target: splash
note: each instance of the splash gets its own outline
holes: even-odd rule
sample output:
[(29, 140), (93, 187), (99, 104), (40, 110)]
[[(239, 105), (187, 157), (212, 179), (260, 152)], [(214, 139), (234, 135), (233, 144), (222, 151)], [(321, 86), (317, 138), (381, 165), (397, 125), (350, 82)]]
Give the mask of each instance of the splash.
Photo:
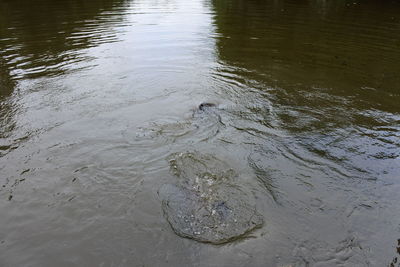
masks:
[(257, 212), (251, 194), (235, 182), (237, 175), (227, 164), (211, 155), (199, 153), (181, 153), (172, 155), (170, 162), (171, 171), (177, 179), (177, 183), (174, 185), (169, 184), (164, 186), (159, 190), (159, 194), (162, 199), (164, 213), (173, 230), (180, 236), (207, 243), (220, 244), (228, 242), (242, 237), (263, 224), (263, 219)]

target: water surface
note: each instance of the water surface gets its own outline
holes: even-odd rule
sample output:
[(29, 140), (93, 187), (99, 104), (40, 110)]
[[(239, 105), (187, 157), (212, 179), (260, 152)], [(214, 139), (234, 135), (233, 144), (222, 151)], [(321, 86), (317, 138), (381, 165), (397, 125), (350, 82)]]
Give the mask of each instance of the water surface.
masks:
[[(400, 4), (396, 1), (190, 0), (97, 0), (17, 1), (1, 0), (0, 8), (0, 266), (353, 266), (387, 266), (397, 261), (400, 232), (400, 132)], [(245, 238), (220, 246), (201, 243), (176, 235), (163, 214), (159, 189), (175, 180), (169, 169), (169, 157), (175, 153), (196, 153), (208, 154), (235, 168), (237, 185), (254, 195), (257, 211), (264, 219), (264, 225)], [(193, 111), (202, 101), (218, 104), (217, 113), (196, 118)]]

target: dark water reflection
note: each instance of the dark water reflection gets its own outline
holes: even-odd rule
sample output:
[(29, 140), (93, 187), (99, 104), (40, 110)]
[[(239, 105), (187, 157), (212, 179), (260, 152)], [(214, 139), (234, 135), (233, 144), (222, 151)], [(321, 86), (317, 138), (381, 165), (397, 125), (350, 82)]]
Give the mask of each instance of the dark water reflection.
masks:
[[(400, 4), (395, 1), (184, 1), (178, 0), (124, 1), (120, 0), (66, 1), (20, 1), (0, 1), (0, 266), (333, 266), (385, 266), (397, 263), (397, 241), (400, 236), (399, 180), (400, 166), (400, 75)], [(194, 151), (212, 155), (236, 169), (238, 186), (254, 194), (257, 209), (266, 223), (249, 237), (223, 246), (213, 246), (178, 237), (163, 216), (158, 189), (175, 180), (169, 171), (168, 159), (171, 154)], [(217, 103), (218, 111), (200, 115), (192, 110), (203, 101)]]
[[(311, 87), (333, 88), (337, 94), (352, 94), (355, 88), (371, 87), (386, 93), (398, 93), (397, 87), (400, 79), (396, 72), (400, 55), (397, 51), (400, 47), (399, 32), (398, 3), (392, 2), (362, 1), (364, 2), (350, 1), (215, 1), (216, 17), (216, 23), (218, 30), (222, 35), (218, 41), (219, 53), (220, 58), (241, 67), (262, 73), (268, 81), (282, 86), (293, 85)], [(384, 105), (383, 108), (393, 108), (393, 104), (377, 102)], [(254, 54), (260, 55), (255, 59)]]
[(12, 76), (30, 78), (63, 74), (66, 70), (76, 69), (80, 62), (85, 62), (86, 66), (91, 57), (84, 56), (82, 50), (104, 43), (116, 41), (115, 27), (124, 23), (124, 18), (119, 10), (128, 2), (124, 1), (81, 1), (77, 0), (69, 1), (61, 0), (55, 1), (51, 4), (47, 1), (37, 1), (33, 4), (24, 0), (20, 1), (4, 1), (0, 2), (1, 14), (1, 56), (7, 63), (8, 68), (12, 71)]
[[(301, 138), (301, 143), (308, 146), (313, 152), (337, 161), (351, 162), (350, 166), (363, 172), (368, 170), (377, 175), (387, 171), (387, 167), (379, 168), (376, 159), (391, 159), (395, 165), (399, 147), (398, 137), (400, 92), (399, 93), (400, 76), (397, 72), (400, 60), (400, 23), (397, 13), (400, 7), (396, 2), (382, 4), (375, 1), (358, 2), (316, 1), (215, 1), (217, 34), (217, 49), (221, 65), (216, 74), (217, 79), (224, 79), (229, 83), (240, 82), (245, 91), (247, 86), (255, 87), (260, 90), (245, 104), (250, 114), (258, 114), (257, 122), (265, 125), (270, 128), (288, 131), (291, 135)], [(326, 151), (327, 145), (332, 146), (332, 151)], [(373, 168), (368, 168), (369, 163), (373, 163)], [(240, 103), (244, 103), (240, 93)]]

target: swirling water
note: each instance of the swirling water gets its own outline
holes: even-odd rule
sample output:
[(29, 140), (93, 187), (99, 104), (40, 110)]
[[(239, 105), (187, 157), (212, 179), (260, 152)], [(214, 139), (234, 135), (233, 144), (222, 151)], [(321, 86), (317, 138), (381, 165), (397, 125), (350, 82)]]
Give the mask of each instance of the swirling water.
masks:
[[(396, 1), (294, 1), (194, 0), (190, 1), (102, 0), (12, 1), (2, 0), (0, 7), (0, 266), (388, 266), (399, 262), (397, 244), (400, 234), (400, 103), (400, 4)], [(205, 244), (176, 236), (164, 216), (158, 191), (161, 187), (174, 181), (169, 170), (168, 158), (173, 154), (195, 151), (213, 156), (235, 168), (238, 185), (254, 194), (256, 209), (264, 218), (264, 225), (246, 238), (221, 246)], [(217, 103), (217, 111), (198, 118), (193, 111), (202, 102)]]

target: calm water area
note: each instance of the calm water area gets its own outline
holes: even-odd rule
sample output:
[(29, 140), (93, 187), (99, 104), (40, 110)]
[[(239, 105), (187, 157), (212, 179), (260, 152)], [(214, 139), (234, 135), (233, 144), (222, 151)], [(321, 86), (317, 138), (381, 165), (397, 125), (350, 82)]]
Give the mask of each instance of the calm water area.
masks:
[[(39, 0), (0, 0), (0, 266), (244, 266), (299, 267), (324, 266), (361, 267), (400, 266), (400, 2), (371, 0)], [(177, 179), (170, 171), (170, 157), (177, 153), (212, 156), (231, 168), (237, 175), (233, 183), (252, 195), (257, 211), (263, 218), (263, 225), (246, 235), (223, 245), (207, 244), (177, 235), (165, 218), (159, 189)], [(203, 101), (215, 104), (212, 112), (201, 114), (196, 110)], [(183, 160), (181, 166), (187, 174), (195, 167)]]

